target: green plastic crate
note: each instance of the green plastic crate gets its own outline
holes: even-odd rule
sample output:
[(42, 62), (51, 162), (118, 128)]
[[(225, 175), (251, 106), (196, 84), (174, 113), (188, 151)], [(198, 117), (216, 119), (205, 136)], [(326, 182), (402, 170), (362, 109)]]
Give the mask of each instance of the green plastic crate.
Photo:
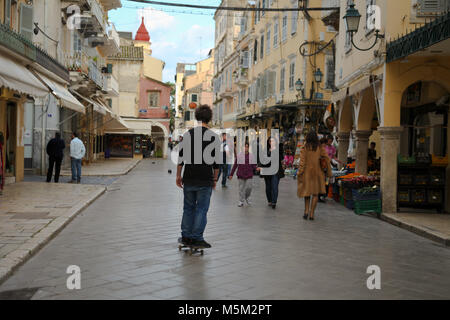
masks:
[(340, 203), (343, 205), (345, 205), (345, 201), (343, 196), (341, 194), (340, 199)]
[(376, 200), (355, 201), (354, 208), (355, 213), (358, 214), (373, 212), (377, 213), (381, 213), (382, 211), (381, 202), (381, 198)]

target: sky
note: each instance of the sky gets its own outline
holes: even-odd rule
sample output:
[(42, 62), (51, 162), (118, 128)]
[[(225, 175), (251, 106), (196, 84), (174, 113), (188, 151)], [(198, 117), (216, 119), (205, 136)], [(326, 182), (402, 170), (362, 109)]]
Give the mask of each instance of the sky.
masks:
[[(163, 71), (163, 81), (169, 81), (174, 82), (174, 78), (176, 71), (176, 66), (177, 62), (193, 63), (206, 58), (208, 53), (214, 46), (214, 31), (215, 25), (213, 17), (214, 10), (202, 9), (194, 9), (179, 7), (173, 7), (149, 5), (132, 1), (122, 0), (122, 8), (109, 11), (109, 18), (110, 22), (114, 23), (118, 31), (124, 31), (133, 32), (133, 38), (140, 25), (143, 15), (147, 30), (149, 31), (152, 51), (152, 56), (165, 61), (165, 67)], [(164, 0), (165, 2), (198, 4), (216, 6), (220, 4), (221, 0)], [(189, 14), (193, 12), (198, 14)]]

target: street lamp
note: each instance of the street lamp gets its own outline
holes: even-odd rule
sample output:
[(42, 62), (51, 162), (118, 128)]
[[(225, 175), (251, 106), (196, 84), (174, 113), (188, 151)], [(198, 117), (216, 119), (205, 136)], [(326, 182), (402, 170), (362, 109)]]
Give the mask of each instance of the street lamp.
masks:
[(319, 67), (314, 73), (314, 77), (317, 84), (321, 83), (322, 82), (323, 74)]
[(248, 97), (247, 103), (246, 101), (247, 108), (250, 108), (251, 104), (251, 101)]
[(295, 82), (295, 88), (298, 93), (297, 95), (297, 99), (300, 93), (301, 93), (303, 98), (303, 90), (304, 86), (303, 82), (299, 79)]
[(366, 51), (371, 50), (377, 43), (379, 38), (380, 39), (385, 38), (385, 34), (379, 34), (379, 30), (375, 30), (375, 41), (371, 47), (363, 49), (356, 46), (353, 39), (353, 34), (358, 32), (361, 15), (357, 9), (355, 9), (355, 5), (353, 2), (351, 5), (350, 3), (348, 10), (347, 8), (346, 14), (343, 18), (345, 21), (347, 29), (347, 32), (350, 34), (351, 40), (352, 45), (357, 49), (361, 51)]

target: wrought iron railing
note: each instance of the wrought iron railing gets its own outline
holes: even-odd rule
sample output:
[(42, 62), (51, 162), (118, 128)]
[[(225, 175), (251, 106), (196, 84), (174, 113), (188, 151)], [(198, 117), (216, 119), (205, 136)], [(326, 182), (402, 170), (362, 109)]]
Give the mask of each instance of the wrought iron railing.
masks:
[(106, 87), (106, 83), (105, 78), (101, 72), (98, 68), (96, 64), (93, 60), (90, 60), (89, 63), (89, 68), (88, 77), (98, 86), (103, 89)]
[(424, 49), (449, 38), (450, 36), (450, 11), (423, 26), (387, 44), (387, 54), (386, 61), (391, 62), (402, 58)]
[(11, 29), (4, 24), (0, 24), (0, 44), (16, 53), (21, 55), (37, 63), (46, 69), (54, 73), (63, 79), (67, 81), (69, 80), (69, 74), (66, 68), (55, 59), (42, 49), (33, 44), (31, 41), (20, 34)]

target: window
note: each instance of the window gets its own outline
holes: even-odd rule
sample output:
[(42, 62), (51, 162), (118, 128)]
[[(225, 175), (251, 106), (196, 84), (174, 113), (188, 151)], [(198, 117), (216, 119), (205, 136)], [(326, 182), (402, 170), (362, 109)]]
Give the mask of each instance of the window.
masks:
[(270, 26), (267, 30), (266, 39), (267, 37), (266, 42), (267, 42), (266, 45), (266, 54), (269, 54), (270, 50), (271, 32)]
[(21, 2), (20, 13), (20, 28), (19, 33), (29, 40), (32, 41), (34, 25), (33, 24), (33, 8), (32, 6), (28, 6), (22, 3)]
[(9, 27), (10, 27), (11, 23), (11, 0), (7, 0), (5, 1), (5, 5), (4, 12), (5, 12), (4, 17), (4, 24)]
[(274, 27), (273, 42), (273, 48), (277, 48), (278, 44), (278, 40), (279, 26), (278, 20), (277, 19), (274, 23)]
[(293, 90), (294, 89), (294, 85), (295, 81), (294, 82), (295, 76), (295, 61), (291, 61), (290, 65), (289, 76), (289, 90)]
[(249, 51), (242, 51), (240, 57), (240, 67), (243, 68), (248, 68), (249, 66)]
[(284, 15), (282, 21), (282, 41), (285, 41), (287, 38), (287, 15)]
[(261, 34), (260, 50), (260, 59), (263, 59), (264, 53), (264, 33), (262, 36)]
[[(266, 1), (269, 1), (267, 0), (262, 0), (262, 8), (265, 9), (266, 7)], [(261, 16), (264, 16), (265, 15), (265, 11), (264, 9), (261, 13)]]
[(268, 74), (268, 95), (269, 97), (274, 96), (276, 89), (276, 72), (274, 71), (269, 71)]
[(280, 71), (280, 93), (284, 93), (285, 89), (285, 65), (283, 65)]
[(80, 52), (82, 46), (81, 39), (80, 35), (79, 35), (77, 30), (73, 30), (73, 51), (76, 52)]
[(295, 34), (297, 32), (298, 18), (298, 11), (292, 11), (292, 19), (291, 30), (291, 34)]
[[(260, 20), (260, 11), (258, 10), (257, 9), (256, 14), (255, 21), (257, 24)], [(261, 7), (260, 2), (261, 1), (258, 1), (257, 8), (258, 9), (260, 8)]]
[(159, 91), (149, 91), (148, 94), (148, 106), (151, 107), (159, 107), (159, 103), (160, 93)]
[(374, 7), (376, 1), (374, 0), (366, 0), (366, 24), (365, 26), (366, 34), (372, 32), (374, 29), (376, 21), (376, 12), (377, 11), (373, 10), (373, 5)]
[(329, 89), (333, 89), (334, 88), (335, 78), (335, 65), (333, 56), (330, 56), (326, 58), (326, 71), (325, 69), (326, 79), (325, 88)]
[(450, 1), (446, 0), (417, 0), (417, 16), (431, 16), (442, 13), (449, 10), (450, 8)]
[(191, 94), (191, 102), (198, 102), (198, 95), (196, 94)]
[(257, 53), (258, 49), (257, 51), (258, 47), (258, 40), (255, 40), (254, 45), (254, 63), (256, 64), (258, 56), (258, 51)]

